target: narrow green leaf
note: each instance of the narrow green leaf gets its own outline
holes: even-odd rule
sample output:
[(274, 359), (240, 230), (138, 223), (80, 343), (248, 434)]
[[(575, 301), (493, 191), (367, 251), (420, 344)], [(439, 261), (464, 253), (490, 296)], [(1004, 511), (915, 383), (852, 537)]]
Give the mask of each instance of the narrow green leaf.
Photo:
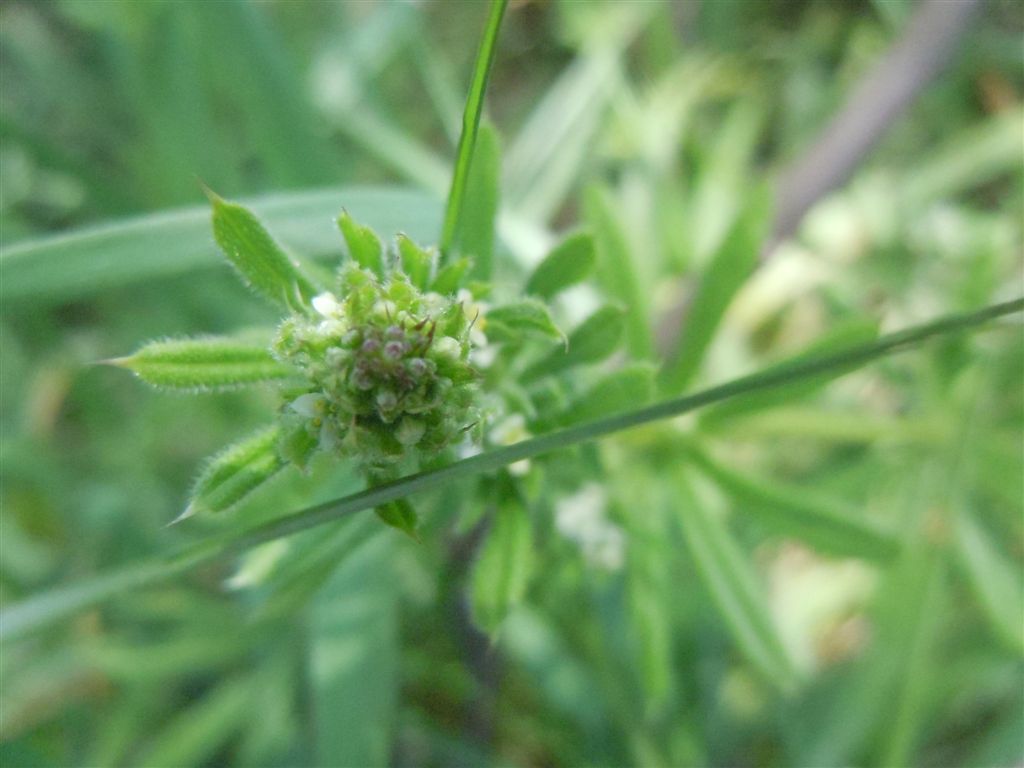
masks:
[(211, 194), (213, 209), (213, 226), (215, 239), (244, 282), (263, 296), (287, 309), (304, 311), (317, 290), (272, 238), (254, 214), (244, 207)]
[(391, 754), (392, 734), (395, 727), (399, 685), (399, 634), (393, 536), (377, 536), (349, 555), (316, 595), (310, 607), (308, 664), (313, 710), (315, 766), (387, 766)]
[(593, 234), (596, 256), (597, 273), (602, 286), (608, 294), (619, 301), (626, 309), (626, 336), (631, 354), (640, 359), (649, 358), (654, 350), (649, 318), (650, 307), (639, 278), (624, 226), (606, 189), (594, 187), (588, 190), (586, 201), (586, 212)]
[(526, 293), (545, 299), (549, 299), (567, 288), (584, 280), (593, 270), (596, 259), (593, 237), (587, 232), (578, 232), (568, 236), (552, 249), (537, 266), (528, 278), (525, 288)]
[(689, 551), (702, 583), (739, 649), (757, 670), (782, 690), (790, 690), (796, 682), (795, 668), (768, 612), (766, 597), (758, 587), (758, 579), (751, 566), (751, 559), (744, 555), (723, 523), (697, 498), (685, 473), (680, 473), (676, 486), (677, 496), (673, 503)]
[(796, 538), (827, 554), (858, 557), (873, 560), (887, 560), (899, 553), (899, 541), (895, 536), (855, 517), (851, 513), (839, 508), (829, 499), (819, 498), (803, 489), (788, 488), (775, 481), (755, 480), (726, 468), (702, 452), (695, 449), (689, 453), (697, 467), (736, 500), (735, 510), (752, 518), (779, 533)]
[(446, 208), (440, 242), (440, 249), (444, 260), (449, 257), (459, 229), (482, 112), (485, 92), (496, 49), (497, 38), (508, 0), (492, 0), (484, 34), (474, 68), (473, 78), (467, 98), (464, 112), (462, 129), (457, 150), (456, 161)]
[(528, 299), (517, 303), (500, 306), (489, 310), (485, 316), (486, 322), (484, 329), (489, 338), (497, 342), (519, 341), (523, 336), (536, 336), (566, 341), (564, 334), (555, 326), (546, 306), (536, 300)]
[(911, 347), (933, 337), (963, 332), (983, 325), (997, 318), (1024, 311), (1024, 297), (968, 313), (945, 316), (927, 323), (883, 336), (875, 342), (814, 359), (778, 366), (685, 396), (567, 428), (404, 477), (270, 521), (247, 530), (212, 538), (179, 551), (154, 557), (73, 584), (61, 586), (0, 609), (0, 639), (19, 636), (123, 593), (165, 580), (199, 564), (328, 523), (348, 514), (368, 509), (420, 492), (442, 487), (461, 478), (495, 470), (524, 459), (528, 459), (685, 413), (754, 391), (789, 385), (795, 380), (835, 369), (848, 370), (853, 363), (862, 364)]
[[(130, 218), (79, 230), (31, 239), (0, 249), (0, 298), (8, 308), (16, 304), (34, 308), (93, 295), (102, 290), (215, 266), (223, 260), (210, 239), (209, 207), (195, 206)], [(341, 187), (332, 189), (298, 192), (268, 196), (245, 201), (281, 240), (302, 254), (329, 255), (337, 251), (337, 229), (332, 223), (342, 207), (375, 230), (386, 233), (402, 230), (420, 240), (434, 236), (439, 218), (438, 204), (429, 194), (402, 188)]]
[(662, 391), (667, 394), (676, 393), (685, 389), (698, 371), (706, 352), (731, 301), (752, 272), (756, 264), (769, 221), (769, 199), (766, 192), (758, 191), (738, 218), (702, 276), (685, 319), (685, 325), (677, 348), (666, 361), (661, 376)]
[(356, 222), (350, 215), (347, 210), (343, 210), (336, 221), (346, 243), (350, 258), (361, 266), (372, 271), (379, 277), (384, 278), (383, 248), (380, 240), (373, 230)]
[(619, 345), (624, 325), (624, 311), (619, 307), (606, 304), (587, 318), (568, 335), (567, 347), (556, 347), (538, 361), (528, 367), (522, 376), (522, 382), (529, 382), (541, 376), (554, 374), (579, 365), (597, 363), (609, 357)]
[(416, 530), (418, 523), (418, 516), (414, 509), (407, 499), (399, 499), (376, 507), (375, 511), (378, 517), (386, 524), (403, 532), (415, 540), (418, 540)]
[(214, 758), (219, 748), (227, 743), (247, 722), (253, 697), (263, 693), (252, 678), (234, 678), (222, 683), (165, 723), (162, 729), (152, 736), (152, 744), (139, 765), (186, 767), (206, 765)]
[(499, 136), (494, 126), (485, 120), (481, 124), (473, 157), (464, 201), (455, 241), (455, 250), (472, 259), (472, 276), (479, 280), (489, 280), (491, 276), (495, 237), (495, 225), (498, 212), (501, 168)]
[(224, 390), (247, 384), (254, 384), (283, 379), (295, 373), (292, 369), (274, 359), (266, 347), (229, 338), (212, 337), (162, 340), (148, 343), (128, 357), (114, 359), (107, 362), (131, 371), (148, 384), (160, 387), (197, 391), (206, 390)]
[(655, 369), (648, 363), (634, 363), (605, 375), (570, 405), (558, 421), (561, 426), (566, 426), (613, 415), (649, 402), (654, 392), (654, 381)]
[(496, 509), (493, 524), (472, 571), (470, 593), (474, 620), (488, 633), (495, 632), (511, 608), (520, 602), (525, 594), (532, 568), (532, 527), (528, 512), (516, 498), (510, 497), (501, 500)]
[(199, 513), (217, 513), (229, 510), (273, 476), (284, 467), (277, 448), (280, 432), (278, 426), (270, 426), (229, 447), (214, 457), (206, 466), (197, 480), (192, 492), (192, 500), (184, 516)]
[(967, 577), (967, 581), (983, 613), (988, 620), (995, 635), (1018, 654), (1024, 655), (1024, 586), (1022, 582), (1020, 567), (1008, 561), (1001, 553), (968, 510), (962, 510), (957, 519), (955, 541), (958, 561)]
[(451, 261), (438, 271), (437, 275), (431, 284), (430, 290), (445, 296), (454, 295), (462, 285), (464, 277), (468, 274), (472, 263), (468, 258), (463, 257), (456, 260)]
[(397, 239), (399, 257), (403, 270), (413, 284), (421, 290), (425, 290), (430, 283), (436, 262), (436, 253), (431, 250), (422, 248), (404, 234), (400, 234)]
[[(700, 424), (702, 428), (714, 429), (735, 418), (757, 414), (774, 407), (797, 400), (802, 400), (818, 391), (834, 379), (845, 374), (846, 370), (836, 369), (820, 376), (801, 380), (788, 387), (755, 393), (718, 405), (702, 414)], [(878, 321), (856, 318), (831, 330), (800, 353), (782, 362), (787, 364), (813, 358), (874, 340), (878, 335)]]

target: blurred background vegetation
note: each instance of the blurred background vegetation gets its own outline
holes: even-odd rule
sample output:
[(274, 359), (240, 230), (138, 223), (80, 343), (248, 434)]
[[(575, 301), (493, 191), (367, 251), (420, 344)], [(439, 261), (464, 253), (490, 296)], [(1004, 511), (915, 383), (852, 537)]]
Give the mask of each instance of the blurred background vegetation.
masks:
[[(418, 765), (615, 766), (1018, 765), (1023, 758), (1024, 348), (1018, 326), (942, 342), (822, 386), (739, 403), (536, 461), (523, 484), (533, 565), (495, 638), (481, 636), (465, 603), (486, 507), (476, 481), (416, 501), (427, 520), (419, 546), (363, 518), (266, 546), (240, 562), (220, 562), (3, 645), (0, 750), (4, 766)], [(205, 234), (187, 261), (167, 256), (179, 222), (206, 214), (160, 212), (202, 203), (197, 177), (225, 196), (257, 199), (281, 239), (312, 258), (341, 253), (288, 206), (305, 204), (323, 230), (334, 211), (310, 203), (319, 188), (382, 231), (435, 240), (469, 75), (487, 8), (483, 2), (11, 2), (0, 5), (0, 228), (2, 278), (0, 600), (8, 605), (53, 585), (78, 581), (234, 523), (165, 527), (181, 510), (200, 459), (263, 421), (271, 400), (248, 392), (189, 399), (151, 392), (118, 371), (93, 365), (157, 336), (238, 330), (275, 321), (238, 286)], [(979, 11), (948, 67), (887, 133), (847, 185), (822, 200), (757, 270), (742, 267), (762, 242), (731, 238), (763, 186), (804, 153), (860, 80), (907, 28), (916, 5), (898, 0), (755, 2), (522, 2), (507, 12), (488, 96), (488, 114), (501, 136), (502, 169), (496, 274), (521, 276), (563, 231), (588, 223), (608, 261), (628, 265), (626, 295), (619, 274), (599, 274), (602, 292), (629, 305), (628, 360), (679, 360), (661, 394), (733, 377), (808, 348), (821, 349), (1022, 293), (1024, 5), (993, 0)], [(359, 488), (347, 470), (325, 469), (278, 485), (249, 516), (273, 516)], [(725, 301), (672, 342), (673, 311), (717, 264)], [(139, 215), (139, 250), (110, 253), (73, 237), (84, 228)], [(878, 539), (847, 540), (819, 520), (835, 512), (885, 531)], [(568, 327), (594, 307), (594, 295), (579, 291), (557, 307)], [(71, 241), (34, 239), (66, 230)]]

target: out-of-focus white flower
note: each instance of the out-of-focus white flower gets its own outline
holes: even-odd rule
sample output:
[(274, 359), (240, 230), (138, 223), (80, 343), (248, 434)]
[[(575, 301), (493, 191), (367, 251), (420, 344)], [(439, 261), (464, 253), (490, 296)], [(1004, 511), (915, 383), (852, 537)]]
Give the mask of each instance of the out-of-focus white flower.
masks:
[(624, 534), (620, 528), (606, 518), (607, 496), (603, 487), (596, 483), (589, 483), (574, 494), (557, 501), (555, 509), (555, 527), (562, 535), (578, 544), (586, 561), (599, 569), (611, 571), (620, 570), (624, 564), (626, 543)]

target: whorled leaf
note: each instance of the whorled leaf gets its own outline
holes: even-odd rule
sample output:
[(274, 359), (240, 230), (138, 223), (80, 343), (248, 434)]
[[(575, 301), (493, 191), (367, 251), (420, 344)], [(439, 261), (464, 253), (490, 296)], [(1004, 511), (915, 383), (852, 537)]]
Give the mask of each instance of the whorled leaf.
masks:
[(385, 273), (383, 258), (383, 247), (381, 241), (373, 230), (356, 222), (350, 215), (347, 210), (343, 210), (336, 221), (346, 243), (350, 257), (361, 266), (373, 272), (379, 277), (383, 278)]
[(486, 332), (489, 338), (497, 342), (517, 341), (526, 336), (553, 338), (567, 343), (565, 335), (554, 323), (546, 306), (540, 302), (532, 299), (528, 299), (513, 304), (503, 305), (490, 310), (486, 314)]
[(212, 193), (208, 193), (213, 207), (213, 227), (215, 240), (246, 284), (268, 299), (287, 309), (304, 312), (318, 290), (274, 240), (253, 213), (241, 205), (227, 201)]
[(578, 232), (570, 235), (553, 248), (537, 266), (527, 280), (525, 289), (527, 293), (545, 299), (549, 299), (564, 290), (584, 280), (593, 270), (595, 262), (595, 252), (593, 238), (588, 232)]
[(191, 501), (182, 518), (195, 514), (224, 512), (229, 510), (284, 468), (285, 464), (279, 455), (277, 447), (280, 435), (280, 429), (276, 425), (262, 429), (253, 435), (228, 447), (209, 461), (197, 480), (193, 489)]
[(107, 361), (111, 364), (130, 370), (147, 383), (158, 387), (193, 391), (230, 389), (240, 386), (284, 379), (296, 373), (291, 367), (275, 360), (266, 346), (223, 337), (191, 338), (159, 340), (146, 344), (132, 355)]
[(522, 377), (524, 381), (533, 380), (541, 376), (556, 373), (580, 365), (600, 362), (612, 354), (618, 346), (621, 339), (624, 325), (624, 311), (620, 306), (606, 305), (592, 314), (571, 332), (568, 337), (568, 348), (555, 348), (542, 358), (527, 368)]

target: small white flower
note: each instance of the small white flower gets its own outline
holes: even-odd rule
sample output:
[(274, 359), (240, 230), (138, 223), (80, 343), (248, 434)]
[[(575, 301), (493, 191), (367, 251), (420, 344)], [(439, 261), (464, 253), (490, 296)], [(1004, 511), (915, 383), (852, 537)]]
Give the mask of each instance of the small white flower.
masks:
[(578, 545), (586, 561), (596, 568), (611, 571), (620, 570), (624, 564), (626, 540), (622, 530), (606, 518), (607, 497), (603, 488), (595, 482), (584, 486), (576, 493), (557, 501), (555, 511), (555, 527), (561, 534)]
[(315, 296), (312, 300), (313, 309), (326, 318), (333, 318), (339, 316), (342, 310), (342, 306), (332, 293), (326, 292)]
[(289, 406), (292, 410), (308, 418), (312, 418), (323, 415), (326, 411), (327, 405), (324, 395), (317, 393), (307, 393), (296, 398)]
[(322, 425), (319, 434), (319, 447), (325, 451), (332, 451), (338, 446), (341, 441), (337, 427), (333, 420), (327, 419)]

